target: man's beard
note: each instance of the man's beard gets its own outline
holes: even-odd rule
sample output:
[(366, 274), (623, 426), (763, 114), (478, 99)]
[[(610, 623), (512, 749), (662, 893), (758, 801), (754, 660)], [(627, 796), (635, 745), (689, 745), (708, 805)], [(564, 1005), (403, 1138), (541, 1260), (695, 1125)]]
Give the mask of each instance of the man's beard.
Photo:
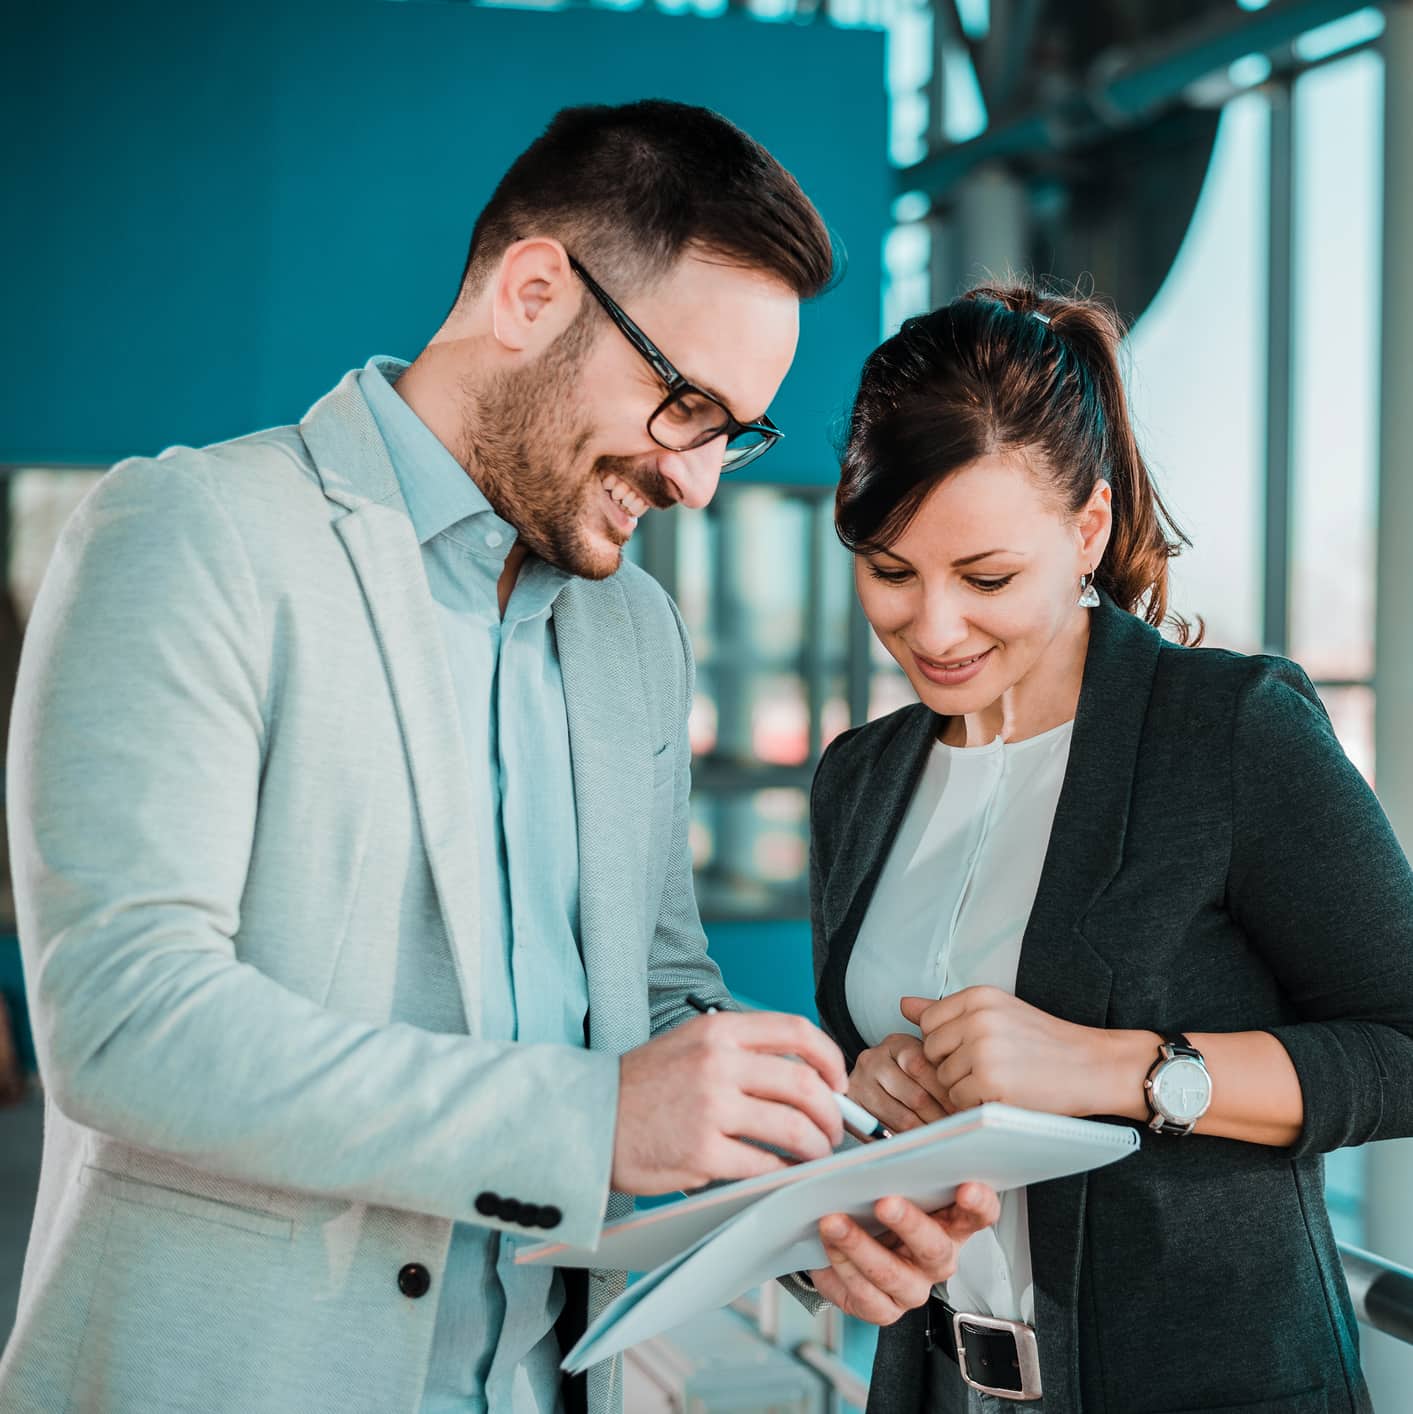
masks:
[(580, 465), (593, 431), (592, 421), (577, 397), (580, 370), (593, 338), (593, 321), (580, 319), (534, 365), (502, 375), (479, 394), (468, 393), (463, 442), (468, 465), (497, 515), (514, 527), (525, 546), (540, 559), (566, 573), (589, 579), (604, 579), (619, 570), (622, 548), (608, 549), (585, 533), (585, 522), (597, 517), (609, 538), (626, 544), (598, 507), (598, 498), (605, 496), (601, 478), (612, 472), (636, 489), (650, 505), (665, 506), (674, 501), (659, 471), (624, 458), (601, 457), (585, 468)]

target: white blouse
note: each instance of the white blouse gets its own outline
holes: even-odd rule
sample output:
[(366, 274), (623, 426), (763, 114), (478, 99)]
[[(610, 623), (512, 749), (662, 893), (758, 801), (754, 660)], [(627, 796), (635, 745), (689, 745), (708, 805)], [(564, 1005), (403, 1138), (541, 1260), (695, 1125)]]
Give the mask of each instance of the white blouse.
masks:
[[(897, 1010), (904, 995), (939, 997), (979, 984), (1014, 992), (1023, 937), (1036, 894), (1066, 768), (1073, 726), (1071, 722), (1011, 745), (999, 738), (978, 749), (935, 745), (886, 860), (847, 967), (846, 1000), (855, 1026), (869, 1047), (893, 1033), (921, 1034)], [(1034, 1323), (1034, 1300), (1025, 1193), (1022, 1189), (1002, 1196), (1000, 1221), (962, 1245), (957, 1272), (947, 1286), (949, 1303), (956, 1309)]]

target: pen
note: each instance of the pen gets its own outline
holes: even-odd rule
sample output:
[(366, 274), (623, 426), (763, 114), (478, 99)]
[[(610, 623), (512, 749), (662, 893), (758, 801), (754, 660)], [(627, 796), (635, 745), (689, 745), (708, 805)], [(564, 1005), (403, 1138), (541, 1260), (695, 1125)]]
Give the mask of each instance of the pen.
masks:
[[(869, 1141), (893, 1137), (892, 1132), (866, 1110), (843, 1094), (833, 1092), (844, 1123), (858, 1136)], [(713, 1014), (719, 1012), (720, 1008), (705, 1001), (694, 993), (687, 993), (685, 999), (688, 1004), (701, 1014)]]

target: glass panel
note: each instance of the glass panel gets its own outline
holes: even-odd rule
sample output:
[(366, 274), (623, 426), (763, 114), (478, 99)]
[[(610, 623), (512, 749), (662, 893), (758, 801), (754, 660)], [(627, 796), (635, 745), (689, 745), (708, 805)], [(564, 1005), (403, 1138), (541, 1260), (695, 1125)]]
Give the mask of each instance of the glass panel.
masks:
[(1315, 678), (1364, 678), (1373, 672), (1377, 483), (1377, 422), (1381, 229), (1383, 60), (1367, 51), (1303, 76), (1295, 87), (1295, 129), (1294, 466), (1291, 652)]
[(698, 662), (709, 660), (715, 651), (711, 565), (715, 562), (719, 532), (717, 517), (710, 514), (678, 512), (674, 517), (676, 568), (675, 582), (671, 588), (692, 640)]
[(932, 73), (933, 37), (933, 14), (931, 6), (914, 3), (892, 5), (886, 33), (886, 60), (887, 84), (890, 96), (890, 158), (896, 166), (908, 166), (926, 157), (929, 116), (928, 84)]
[(720, 538), (717, 592), (718, 631), (725, 634), (728, 613), (734, 627), (730, 651), (735, 662), (742, 651), (775, 663), (798, 660), (805, 630), (805, 571), (810, 533), (809, 508), (802, 500), (762, 486), (736, 491), (721, 500), (718, 525)]
[(885, 241), (884, 257), (883, 331), (886, 336), (896, 332), (905, 319), (931, 308), (931, 266), (932, 239), (930, 229), (924, 222), (895, 225)]
[(823, 649), (830, 660), (843, 662), (848, 655), (851, 626), (856, 600), (853, 578), (852, 556), (839, 541), (834, 529), (833, 514), (833, 491), (820, 502), (816, 512), (823, 571), (823, 593), (822, 616), (824, 631)]
[(909, 681), (899, 668), (894, 667), (873, 673), (871, 682), (869, 702), (869, 720), (885, 715), (918, 700)]
[(1208, 643), (1252, 652), (1261, 646), (1265, 375), (1269, 110), (1265, 96), (1254, 92), (1231, 101), (1224, 110), (1209, 171), (1191, 227), (1165, 284), (1128, 339), (1133, 361), (1130, 390), (1139, 439), (1170, 509), (1195, 545), (1173, 564), (1171, 603), (1178, 612), (1205, 618)]
[(718, 719), (717, 702), (713, 676), (709, 669), (698, 670), (695, 693), (689, 720), (689, 739), (692, 753), (695, 757), (710, 754), (716, 750), (718, 738)]
[(644, 525), (642, 560), (674, 595), (690, 633), (697, 662), (696, 694), (688, 723), (696, 770), (691, 835), (704, 913), (717, 918), (763, 910), (776, 916), (805, 906), (806, 828), (801, 806), (818, 745), (826, 744), (849, 726), (850, 649), (854, 609), (852, 562), (832, 530), (832, 487), (771, 487), (749, 483), (725, 486), (703, 513), (650, 519)]
[(27, 622), (41, 582), (61, 530), (77, 506), (104, 474), (101, 470), (83, 470), (34, 468), (17, 471), (10, 477), (9, 504), (11, 518), (8, 569), (8, 588), (22, 624)]
[(694, 867), (699, 876), (709, 870), (715, 861), (716, 851), (716, 831), (715, 827), (716, 805), (714, 798), (699, 788), (693, 792), (690, 799), (690, 814), (689, 835)]
[(756, 675), (748, 684), (751, 754), (755, 760), (774, 765), (802, 765), (809, 757), (809, 710), (805, 682), (799, 674), (776, 673)]
[(1367, 1150), (1345, 1147), (1325, 1155), (1325, 1176), (1326, 1202), (1336, 1240), (1362, 1247), (1365, 1243), (1363, 1204)]
[(1372, 688), (1361, 686), (1344, 687), (1320, 687), (1319, 691), (1337, 735), (1347, 755), (1372, 786), (1374, 782), (1375, 754), (1375, 694)]
[(692, 831), (699, 906), (707, 916), (756, 916), (789, 912), (804, 918), (807, 908), (805, 877), (808, 857), (808, 790), (792, 787), (693, 793)]
[(821, 714), (821, 750), (828, 746), (836, 737), (852, 726), (847, 695), (847, 679), (840, 678), (834, 683), (833, 692), (824, 702)]

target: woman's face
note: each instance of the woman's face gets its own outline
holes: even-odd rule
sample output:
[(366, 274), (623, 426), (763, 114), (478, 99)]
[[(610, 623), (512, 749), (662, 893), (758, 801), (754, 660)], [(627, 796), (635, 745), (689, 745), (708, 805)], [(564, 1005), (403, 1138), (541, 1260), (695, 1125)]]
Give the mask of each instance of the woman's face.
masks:
[(856, 587), (865, 615), (924, 703), (944, 716), (963, 716), (990, 707), (1040, 665), (1066, 649), (1086, 611), (1077, 606), (1081, 577), (1099, 563), (1110, 529), (1110, 490), (1102, 480), (1078, 516), (1069, 515), (1018, 456), (993, 454), (976, 460), (947, 478), (930, 493), (909, 526), (887, 551), (855, 557)]

